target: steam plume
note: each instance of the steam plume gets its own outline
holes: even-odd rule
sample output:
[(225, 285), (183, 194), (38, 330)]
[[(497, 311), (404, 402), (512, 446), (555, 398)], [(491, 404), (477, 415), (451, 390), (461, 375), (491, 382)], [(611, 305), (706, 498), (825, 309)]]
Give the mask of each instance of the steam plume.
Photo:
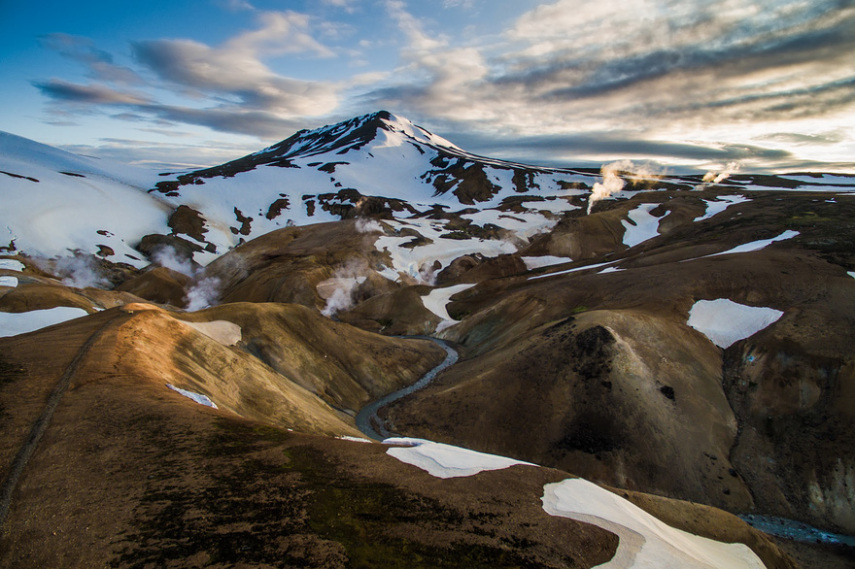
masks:
[(703, 178), (704, 183), (718, 184), (725, 180), (740, 169), (740, 164), (737, 162), (729, 162), (725, 168), (717, 172), (715, 171), (710, 171), (705, 174)]
[(595, 203), (612, 195), (620, 191), (625, 187), (626, 183), (619, 175), (620, 172), (627, 173), (637, 178), (648, 179), (656, 179), (661, 176), (661, 172), (648, 164), (636, 165), (631, 161), (625, 159), (611, 163), (602, 166), (601, 173), (603, 180), (594, 184), (588, 203), (587, 213), (590, 214)]
[(335, 271), (332, 277), (318, 284), (317, 289), (320, 296), (326, 300), (326, 305), (321, 312), (324, 316), (332, 317), (339, 312), (349, 309), (354, 305), (354, 296), (359, 286), (366, 281), (367, 277), (363, 274), (366, 268), (364, 262), (352, 260)]

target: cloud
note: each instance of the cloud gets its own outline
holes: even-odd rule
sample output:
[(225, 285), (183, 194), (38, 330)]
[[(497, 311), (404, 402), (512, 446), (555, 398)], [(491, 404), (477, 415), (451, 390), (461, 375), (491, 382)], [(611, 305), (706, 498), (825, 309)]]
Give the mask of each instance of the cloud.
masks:
[(103, 85), (95, 84), (83, 85), (72, 83), (57, 79), (52, 79), (45, 82), (36, 82), (32, 84), (45, 95), (54, 100), (72, 103), (118, 105), (143, 105), (148, 104), (149, 100), (140, 95), (119, 91)]
[(408, 50), (423, 53), (433, 50), (443, 48), (447, 45), (447, 40), (439, 36), (435, 37), (425, 31), (421, 22), (409, 12), (407, 11), (405, 2), (401, 0), (386, 0), (385, 5), (387, 11), (391, 19), (396, 22), (398, 27), (408, 40)]
[(810, 134), (787, 132), (778, 132), (761, 135), (753, 138), (756, 140), (763, 141), (782, 142), (797, 145), (833, 145), (838, 144), (847, 140), (847, 135), (843, 132), (838, 130), (822, 133)]
[(97, 79), (114, 83), (140, 85), (142, 81), (138, 74), (128, 67), (116, 65), (111, 54), (95, 47), (94, 42), (88, 38), (61, 33), (53, 33), (41, 37), (40, 41), (43, 46), (56, 51), (67, 58), (82, 64), (88, 68), (90, 77)]
[(229, 97), (237, 102), (232, 108), (249, 113), (267, 112), (283, 116), (321, 115), (332, 111), (338, 104), (337, 88), (330, 83), (289, 78), (275, 73), (262, 61), (262, 57), (301, 54), (324, 57), (332, 56), (333, 52), (315, 40), (309, 33), (309, 17), (292, 12), (265, 12), (257, 16), (261, 25), (258, 29), (238, 35), (217, 48), (192, 40), (178, 39), (141, 41), (133, 43), (133, 50), (138, 61), (162, 79), (199, 96)]
[[(787, 153), (756, 146), (682, 142), (687, 133), (719, 132), (733, 134), (751, 125), (827, 117), (851, 111), (855, 100), (855, 73), (851, 64), (855, 46), (855, 7), (831, 0), (808, 3), (776, 0), (760, 6), (747, 0), (729, 0), (712, 4), (664, 0), (582, 3), (572, 0), (561, 0), (540, 5), (517, 19), (500, 46), (473, 43), (465, 48), (435, 38), (397, 2), (386, 2), (410, 43), (400, 82), (390, 82), (365, 95), (366, 99), (421, 120), (426, 116), (457, 131), (477, 130), (485, 137), (530, 137), (563, 133), (608, 133), (632, 128), (628, 142), (660, 154), (677, 150), (682, 156), (729, 161), (750, 157), (765, 160), (792, 158)], [(619, 142), (609, 138), (605, 139), (613, 148)]]

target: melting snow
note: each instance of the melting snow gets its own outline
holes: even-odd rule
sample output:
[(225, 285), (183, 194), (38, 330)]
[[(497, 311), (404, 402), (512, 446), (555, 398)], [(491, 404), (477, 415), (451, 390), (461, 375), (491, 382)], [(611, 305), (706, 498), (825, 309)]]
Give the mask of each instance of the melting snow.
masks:
[(695, 303), (689, 313), (688, 325), (704, 334), (716, 345), (722, 348), (726, 348), (738, 341), (749, 337), (777, 321), (784, 313), (771, 308), (748, 306), (736, 303), (728, 299), (718, 299), (716, 300), (702, 300)]
[(58, 307), (44, 310), (38, 310), (20, 313), (10, 313), (0, 312), (0, 337), (8, 337), (33, 331), (88, 315), (87, 311), (80, 308), (64, 307)]
[(511, 254), (517, 251), (516, 246), (508, 241), (500, 240), (464, 239), (453, 239), (440, 237), (449, 232), (443, 225), (432, 220), (419, 219), (406, 222), (388, 222), (391, 226), (400, 228), (411, 227), (424, 237), (434, 242), (428, 244), (412, 247), (404, 246), (415, 238), (411, 236), (380, 236), (374, 246), (380, 251), (386, 250), (391, 256), (393, 267), (397, 272), (408, 275), (420, 282), (427, 283), (431, 282), (434, 262), (438, 262), (441, 269), (460, 256), (479, 253), (487, 257), (495, 257), (502, 254)]
[(18, 278), (11, 276), (0, 276), (0, 287), (9, 287), (14, 288), (18, 286)]
[(706, 220), (724, 211), (729, 207), (736, 204), (751, 201), (750, 199), (740, 195), (733, 195), (729, 196), (718, 196), (717, 200), (702, 200), (706, 203), (707, 207), (705, 214), (694, 219), (695, 222)]
[(799, 235), (799, 231), (787, 230), (780, 235), (774, 238), (752, 242), (741, 245), (729, 250), (713, 254), (708, 256), (724, 255), (734, 253), (741, 253), (757, 251), (762, 249), (774, 242), (786, 240), (793, 238)]
[(24, 264), (19, 261), (12, 259), (0, 259), (0, 269), (14, 271), (19, 272), (23, 272), (26, 268)]
[(407, 445), (389, 448), (386, 453), (401, 461), (418, 467), (432, 475), (439, 478), (449, 478), (473, 476), (483, 471), (504, 469), (516, 465), (526, 465), (537, 466), (530, 463), (490, 454), (481, 453), (467, 449), (421, 439), (409, 438), (391, 438), (384, 440), (384, 444), (397, 445)]
[(208, 396), (179, 388), (171, 384), (167, 384), (168, 388), (173, 390), (184, 396), (189, 398), (199, 404), (216, 409), (218, 408), (217, 406)]
[(671, 527), (619, 496), (583, 479), (569, 479), (562, 482), (545, 485), (542, 500), (544, 510), (551, 515), (594, 524), (618, 535), (620, 541), (614, 557), (609, 562), (596, 566), (600, 569), (662, 568), (667, 569), (765, 569), (764, 564), (749, 547), (743, 544), (727, 544), (705, 538)]
[(630, 221), (622, 220), (621, 222), (625, 228), (625, 232), (623, 238), (623, 243), (628, 247), (632, 247), (659, 235), (658, 228), (660, 219), (649, 212), (656, 208), (661, 204), (642, 204), (638, 207), (627, 214)]
[(548, 255), (543, 256), (525, 257), (521, 257), (527, 268), (529, 270), (560, 264), (572, 262), (572, 259), (568, 257), (563, 257)]
[(558, 222), (558, 218), (548, 219), (540, 213), (530, 212), (510, 213), (492, 209), (486, 209), (476, 213), (461, 215), (461, 218), (468, 219), (481, 226), (492, 224), (507, 230), (513, 231), (519, 236), (527, 239), (539, 233), (551, 230)]

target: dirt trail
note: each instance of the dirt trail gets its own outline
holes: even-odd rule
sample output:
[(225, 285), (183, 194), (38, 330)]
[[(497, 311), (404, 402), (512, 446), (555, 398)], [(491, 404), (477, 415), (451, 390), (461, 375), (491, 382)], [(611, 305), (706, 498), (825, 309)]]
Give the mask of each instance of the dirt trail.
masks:
[(41, 414), (34, 422), (27, 438), (11, 464), (6, 478), (0, 487), (0, 532), (1, 532), (11, 505), (12, 496), (17, 486), (18, 481), (23, 471), (37, 447), (40, 440), (50, 423), (52, 417), (58, 405), (86, 355), (107, 328), (113, 323), (113, 319), (106, 322), (92, 334), (80, 348), (58, 381), (50, 395)]

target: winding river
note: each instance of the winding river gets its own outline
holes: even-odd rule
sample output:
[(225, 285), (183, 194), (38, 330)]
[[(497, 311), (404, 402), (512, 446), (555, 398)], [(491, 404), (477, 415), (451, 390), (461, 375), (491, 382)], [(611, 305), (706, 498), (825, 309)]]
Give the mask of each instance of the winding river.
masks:
[(381, 441), (394, 435), (387, 428), (378, 415), (379, 410), (389, 404), (424, 388), (434, 380), (438, 374), (457, 362), (459, 356), (456, 350), (443, 340), (426, 336), (407, 336), (407, 338), (430, 340), (446, 351), (446, 358), (437, 366), (429, 371), (416, 382), (370, 403), (361, 409), (356, 416), (355, 421), (357, 428), (368, 437), (375, 440)]

